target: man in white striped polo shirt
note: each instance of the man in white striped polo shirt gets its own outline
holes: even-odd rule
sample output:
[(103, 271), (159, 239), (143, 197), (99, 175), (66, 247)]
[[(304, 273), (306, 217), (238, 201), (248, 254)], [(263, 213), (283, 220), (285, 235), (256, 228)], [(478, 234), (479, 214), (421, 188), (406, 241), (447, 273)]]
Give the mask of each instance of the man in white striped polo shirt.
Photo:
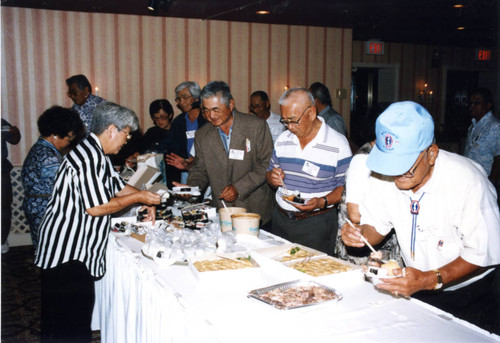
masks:
[[(288, 240), (314, 248), (329, 254), (333, 254), (333, 249), (338, 227), (336, 204), (340, 201), (345, 181), (345, 174), (352, 155), (347, 139), (341, 134), (326, 125), (323, 119), (317, 116), (314, 99), (311, 93), (303, 88), (292, 88), (284, 93), (280, 99), (282, 123), (287, 126), (289, 131), (282, 133), (276, 141), (273, 154), (267, 172), (268, 183), (273, 187), (278, 188), (276, 195), (277, 206), (273, 212), (272, 221), (272, 232)], [(289, 194), (300, 192), (301, 198), (306, 199), (305, 204), (301, 205), (283, 197)]]
[[(160, 195), (146, 191), (141, 191), (125, 183), (115, 170), (107, 154), (117, 154), (130, 137), (131, 131), (137, 130), (139, 124), (135, 113), (128, 109), (109, 102), (103, 102), (97, 106), (94, 112), (92, 126), (92, 133), (69, 153), (64, 159), (58, 171), (52, 194), (39, 230), (40, 234), (35, 264), (42, 268), (42, 317), (42, 342), (89, 342), (91, 337), (90, 325), (94, 300), (94, 280), (103, 276), (105, 272), (105, 255), (111, 224), (110, 215), (136, 203), (151, 205), (160, 203)], [(147, 207), (148, 213), (146, 220), (154, 220), (154, 207)]]

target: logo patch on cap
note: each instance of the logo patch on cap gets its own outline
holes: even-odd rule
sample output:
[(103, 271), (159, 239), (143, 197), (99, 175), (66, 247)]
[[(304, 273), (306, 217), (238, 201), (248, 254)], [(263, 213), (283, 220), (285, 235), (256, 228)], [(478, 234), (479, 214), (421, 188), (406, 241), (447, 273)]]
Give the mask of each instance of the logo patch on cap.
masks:
[(395, 136), (395, 135), (389, 132), (382, 132), (381, 135), (383, 137), (384, 147), (387, 150), (393, 150), (394, 148), (395, 143), (399, 143), (399, 142)]

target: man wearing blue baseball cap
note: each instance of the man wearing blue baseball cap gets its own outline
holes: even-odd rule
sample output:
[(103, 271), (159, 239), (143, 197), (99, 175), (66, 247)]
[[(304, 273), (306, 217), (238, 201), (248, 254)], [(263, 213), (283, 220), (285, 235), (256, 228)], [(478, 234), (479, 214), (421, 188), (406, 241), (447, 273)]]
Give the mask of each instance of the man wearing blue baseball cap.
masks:
[(394, 227), (406, 267), (392, 270), (398, 278), (384, 279), (377, 287), (397, 295), (408, 296), (413, 295), (417, 298), (491, 331), (500, 333), (500, 280), (498, 268), (494, 268), (500, 263), (500, 217), (495, 190), (481, 166), (475, 162), (462, 156), (441, 150), (434, 143), (434, 124), (431, 115), (420, 105), (410, 101), (391, 104), (376, 121), (376, 143), (367, 160), (367, 166), (375, 173), (393, 177), (392, 181), (382, 181), (372, 176), (367, 191), (365, 205), (360, 207), (361, 225), (354, 227), (345, 224), (342, 229), (342, 238), (347, 246), (363, 247), (362, 235), (373, 245), (380, 242)]

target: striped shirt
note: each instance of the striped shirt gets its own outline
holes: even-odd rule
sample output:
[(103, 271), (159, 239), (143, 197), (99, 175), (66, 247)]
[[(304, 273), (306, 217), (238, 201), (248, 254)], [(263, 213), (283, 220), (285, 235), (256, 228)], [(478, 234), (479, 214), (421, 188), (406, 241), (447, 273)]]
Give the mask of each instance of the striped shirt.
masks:
[(80, 261), (86, 265), (91, 275), (97, 278), (105, 274), (105, 254), (111, 222), (110, 215), (92, 217), (86, 213), (87, 209), (107, 203), (126, 185), (114, 168), (109, 158), (105, 155), (99, 140), (92, 132), (89, 137), (72, 150), (64, 159), (58, 171), (52, 195), (50, 199), (42, 222), (39, 229), (40, 235), (35, 264), (43, 269), (50, 269), (69, 261)]
[[(318, 117), (322, 124), (315, 138), (302, 149), (298, 138), (291, 131), (286, 131), (280, 135), (276, 142), (273, 154), (267, 172), (276, 167), (282, 169), (285, 174), (284, 182), (288, 191), (298, 191), (303, 198), (321, 197), (327, 195), (336, 188), (345, 184), (345, 174), (350, 162), (352, 155), (347, 139), (343, 135), (326, 125), (323, 118)], [(276, 200), (281, 208), (291, 211), (297, 211), (297, 209), (286, 202), (282, 199), (283, 190), (280, 186), (276, 194)]]

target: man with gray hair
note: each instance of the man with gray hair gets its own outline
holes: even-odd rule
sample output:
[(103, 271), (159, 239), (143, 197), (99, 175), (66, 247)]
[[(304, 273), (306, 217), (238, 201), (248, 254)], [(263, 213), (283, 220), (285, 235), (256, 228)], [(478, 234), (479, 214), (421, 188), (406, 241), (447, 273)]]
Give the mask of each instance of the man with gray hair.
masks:
[(235, 111), (235, 104), (228, 85), (221, 81), (212, 81), (205, 86), (200, 95), (203, 115), (211, 125), (206, 125), (197, 131), (194, 144), (196, 153), (193, 165), (190, 170), (187, 184), (204, 188), (210, 185), (212, 189), (212, 206), (219, 208), (224, 207), (222, 200), (229, 206), (244, 207), (249, 212), (261, 214), (262, 224), (267, 225), (271, 218), (272, 206), (272, 191), (266, 183), (265, 171), (271, 157), (273, 148), (271, 135), (266, 122), (256, 117)]
[[(332, 255), (338, 229), (336, 204), (340, 201), (345, 181), (345, 174), (352, 154), (346, 137), (329, 127), (322, 118), (317, 116), (312, 94), (303, 88), (292, 88), (284, 93), (280, 99), (282, 123), (288, 128), (276, 141), (272, 158), (267, 169), (267, 180), (272, 187), (277, 188), (276, 197), (277, 205), (272, 214), (273, 233), (293, 242), (299, 243)], [(295, 198), (298, 193), (301, 197), (302, 204)]]
[[(39, 227), (39, 240), (34, 263), (41, 268), (42, 324), (42, 341), (59, 342), (73, 342), (90, 341), (91, 335), (90, 325), (94, 300), (94, 281), (105, 274), (105, 255), (111, 223), (111, 215), (133, 204), (155, 205), (160, 203), (160, 195), (146, 191), (141, 191), (125, 183), (115, 169), (107, 155), (117, 153), (130, 137), (130, 133), (138, 129), (139, 122), (133, 111), (113, 103), (103, 102), (96, 107), (93, 118), (92, 133), (69, 153), (65, 157), (59, 168), (51, 196), (43, 219)], [(149, 211), (146, 220), (154, 220), (155, 206), (144, 206)]]
[(183, 112), (176, 117), (172, 123), (167, 143), (167, 150), (165, 158), (167, 165), (166, 169), (167, 179), (167, 184), (171, 187), (173, 181), (178, 182), (185, 183), (188, 175), (188, 171), (192, 164), (193, 160), (191, 152), (194, 142), (195, 132), (205, 124), (206, 120), (200, 113), (200, 96), (201, 88), (196, 82), (190, 81), (184, 81), (175, 88), (177, 107)]

